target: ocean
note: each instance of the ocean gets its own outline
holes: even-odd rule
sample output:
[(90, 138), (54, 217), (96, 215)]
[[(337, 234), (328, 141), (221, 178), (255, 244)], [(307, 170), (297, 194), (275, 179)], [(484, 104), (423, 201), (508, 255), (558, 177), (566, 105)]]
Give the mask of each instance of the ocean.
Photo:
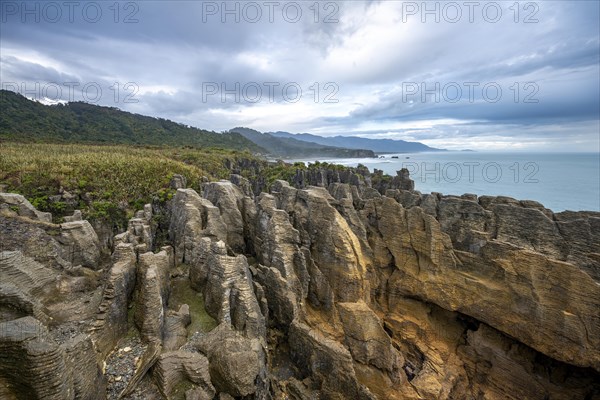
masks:
[[(460, 195), (466, 193), (481, 195), (500, 195), (512, 197), (521, 200), (536, 200), (555, 212), (567, 210), (578, 211), (583, 210), (600, 211), (600, 153), (499, 153), (477, 152), (430, 152), (432, 153), (388, 154), (383, 158), (347, 159), (322, 159), (318, 160), (350, 166), (365, 165), (372, 171), (378, 169), (392, 175), (402, 168), (407, 168), (411, 173), (411, 177), (415, 182), (415, 189), (423, 193), (438, 192), (445, 194)], [(300, 160), (306, 162), (314, 162), (314, 160)]]

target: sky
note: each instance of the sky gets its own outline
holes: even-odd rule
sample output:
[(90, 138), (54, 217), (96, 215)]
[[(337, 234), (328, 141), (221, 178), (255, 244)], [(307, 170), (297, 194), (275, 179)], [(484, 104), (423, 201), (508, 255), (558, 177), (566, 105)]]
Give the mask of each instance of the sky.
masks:
[(258, 130), (412, 140), (439, 148), (502, 151), (600, 151), (600, 9), (598, 1), (350, 1), (121, 1), (0, 1), (0, 86), (43, 102), (84, 101), (175, 121), (208, 130), (225, 131), (240, 125)]

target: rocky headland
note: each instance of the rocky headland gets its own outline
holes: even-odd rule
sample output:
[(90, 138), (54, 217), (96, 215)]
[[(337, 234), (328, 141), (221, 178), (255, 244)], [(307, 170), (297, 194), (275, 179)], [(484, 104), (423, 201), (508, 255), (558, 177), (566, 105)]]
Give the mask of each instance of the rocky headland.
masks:
[[(60, 224), (52, 223), (51, 215), (37, 211), (22, 195), (0, 193), (0, 399), (300, 399), (600, 399), (600, 212), (553, 212), (537, 202), (490, 196), (425, 194), (416, 191), (406, 169), (387, 179), (373, 179), (381, 172), (324, 170), (298, 171), (292, 182), (276, 181), (267, 193), (237, 174), (228, 181), (204, 182), (201, 192), (186, 188), (185, 177), (176, 176), (172, 183), (177, 192), (165, 205), (148, 204), (131, 219), (127, 230), (106, 241), (78, 212)], [(157, 239), (158, 232), (167, 232), (167, 242)]]

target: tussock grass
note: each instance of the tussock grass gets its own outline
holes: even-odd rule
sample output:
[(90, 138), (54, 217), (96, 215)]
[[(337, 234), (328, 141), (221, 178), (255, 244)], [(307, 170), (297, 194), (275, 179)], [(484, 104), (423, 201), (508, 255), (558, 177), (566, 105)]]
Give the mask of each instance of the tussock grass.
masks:
[[(187, 177), (188, 186), (198, 190), (203, 175), (211, 179), (226, 178), (230, 171), (225, 167), (226, 161), (241, 157), (253, 157), (248, 153), (241, 153), (229, 150), (211, 149), (134, 147), (132, 146), (65, 144), (0, 143), (0, 184), (6, 185), (5, 190), (22, 194), (42, 211), (49, 211), (59, 218), (77, 208), (82, 209), (87, 218), (113, 218), (112, 212), (130, 214), (152, 200), (153, 196), (170, 197), (169, 182), (174, 173)], [(75, 197), (68, 204), (53, 197), (66, 191)]]

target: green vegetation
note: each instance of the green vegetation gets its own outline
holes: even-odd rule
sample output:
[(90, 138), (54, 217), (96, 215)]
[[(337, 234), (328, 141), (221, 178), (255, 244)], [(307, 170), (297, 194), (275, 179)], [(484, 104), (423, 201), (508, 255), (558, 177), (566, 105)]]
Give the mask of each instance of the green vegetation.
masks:
[(0, 90), (0, 140), (28, 142), (118, 144), (164, 146), (189, 146), (205, 148), (210, 147), (239, 150), (247, 150), (257, 153), (266, 152), (254, 143), (237, 133), (227, 133), (221, 134), (191, 127), (168, 120), (124, 112), (116, 108), (99, 106), (81, 102), (74, 102), (49, 106), (30, 100), (12, 91)]
[(269, 163), (246, 152), (217, 149), (167, 148), (70, 144), (0, 143), (0, 184), (5, 186), (5, 191), (23, 194), (38, 210), (52, 213), (56, 222), (62, 221), (62, 217), (72, 214), (75, 209), (81, 209), (85, 219), (110, 221), (113, 226), (123, 229), (134, 212), (152, 201), (164, 203), (172, 198), (175, 191), (168, 186), (172, 177), (176, 173), (186, 177), (188, 187), (201, 191), (201, 180), (205, 177), (210, 180), (228, 179), (232, 172), (240, 174), (253, 182), (263, 182), (266, 191), (275, 180), (282, 179), (292, 183), (298, 170), (314, 170), (318, 169), (345, 170), (344, 166), (317, 162), (307, 166), (301, 162), (289, 164), (283, 162)]
[[(240, 174), (254, 184), (256, 190), (267, 190), (275, 180), (282, 179), (293, 184), (298, 171), (319, 169), (344, 170), (343, 166), (317, 162), (307, 166), (301, 162), (289, 164), (283, 162), (269, 163), (255, 153), (265, 153), (264, 149), (238, 133), (219, 134), (185, 126), (170, 121), (133, 114), (110, 108), (81, 103), (71, 103), (64, 105), (46, 106), (9, 91), (0, 89), (0, 190), (23, 194), (38, 210), (52, 213), (54, 222), (59, 223), (76, 209), (82, 210), (83, 218), (108, 224), (116, 234), (126, 229), (128, 220), (148, 202), (161, 208), (176, 194), (169, 184), (174, 174), (183, 175), (187, 181), (187, 186), (200, 192), (203, 180), (228, 179), (232, 173)], [(314, 154), (314, 145), (292, 139), (269, 138), (261, 135), (261, 140), (293, 154)], [(155, 218), (157, 242), (167, 242), (168, 213), (159, 213)], [(347, 151), (359, 154), (362, 150), (351, 150), (320, 146), (326, 156), (335, 154), (348, 156)], [(252, 130), (254, 136), (263, 134)]]
[(306, 165), (301, 162), (296, 162), (291, 166), (283, 162), (277, 162), (265, 171), (264, 176), (265, 176), (268, 187), (276, 180), (283, 180), (287, 181), (291, 183), (294, 176), (295, 176), (298, 169), (305, 170), (307, 169)]
[(175, 192), (168, 187), (171, 177), (175, 174), (186, 176), (189, 187), (199, 190), (202, 177), (213, 179), (227, 178), (231, 172), (228, 167), (242, 159), (255, 159), (250, 153), (227, 150), (209, 149), (200, 150), (185, 148), (145, 148), (126, 146), (111, 146), (21, 143), (0, 143), (0, 184), (7, 185), (5, 190), (22, 194), (39, 210), (52, 212), (57, 220), (77, 209), (81, 209), (85, 217), (91, 219), (102, 219), (115, 222), (124, 227), (128, 217), (154, 199), (161, 201), (169, 200)]
[[(172, 294), (169, 299), (169, 307), (177, 311), (182, 304), (188, 304), (191, 318), (191, 323), (187, 328), (189, 338), (196, 332), (209, 332), (217, 326), (216, 320), (209, 315), (206, 310), (204, 304), (204, 300), (202, 293), (198, 292), (191, 288), (189, 279), (178, 278), (171, 281)], [(190, 268), (184, 265), (180, 265), (179, 268)]]

